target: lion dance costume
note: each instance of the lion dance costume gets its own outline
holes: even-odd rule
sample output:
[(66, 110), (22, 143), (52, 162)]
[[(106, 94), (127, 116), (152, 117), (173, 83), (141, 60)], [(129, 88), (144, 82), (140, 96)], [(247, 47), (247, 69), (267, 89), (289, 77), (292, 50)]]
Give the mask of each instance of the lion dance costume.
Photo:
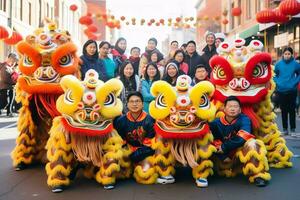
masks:
[(208, 126), (208, 121), (214, 118), (216, 109), (214, 105), (210, 102), (210, 98), (214, 91), (214, 87), (210, 82), (206, 81), (197, 84), (193, 87), (190, 86), (191, 81), (188, 76), (184, 75), (177, 78), (176, 88), (164, 81), (156, 81), (151, 88), (152, 95), (155, 96), (155, 100), (151, 102), (149, 111), (151, 116), (156, 120), (155, 127), (156, 133), (156, 137), (152, 139), (152, 147), (155, 151), (153, 158), (153, 165), (158, 177), (166, 177), (175, 174), (174, 167), (177, 161), (185, 166), (189, 165), (192, 169), (192, 174), (195, 179), (206, 178), (213, 173), (213, 162), (209, 159), (216, 149), (211, 143), (213, 138)]
[(241, 102), (242, 106), (242, 112), (250, 117), (254, 129), (253, 132), (257, 139), (262, 140), (266, 147), (268, 161), (271, 167), (279, 168), (290, 167), (293, 165), (290, 161), (292, 154), (288, 149), (283, 138), (282, 138), (275, 121), (276, 115), (272, 110), (273, 106), (271, 102), (270, 97), (275, 87), (275, 85), (272, 79), (271, 56), (267, 53), (262, 52), (263, 48), (263, 44), (257, 40), (252, 40), (248, 46), (244, 46), (246, 40), (240, 39), (236, 39), (234, 44), (223, 42), (218, 49), (219, 54), (211, 58), (210, 65), (212, 67), (211, 82), (217, 87), (213, 97), (218, 109), (222, 110), (223, 103), (226, 98), (231, 95), (237, 96)]
[(76, 56), (77, 47), (71, 41), (69, 35), (66, 31), (57, 30), (55, 24), (51, 23), (44, 29), (40, 28), (32, 35), (27, 36), (25, 41), (18, 42), (17, 49), (22, 56), (19, 63), (19, 68), (22, 74), (18, 80), (16, 88), (16, 100), (22, 103), (18, 121), (18, 129), (20, 133), (16, 140), (16, 146), (12, 153), (13, 165), (16, 170), (20, 170), (35, 162), (46, 162), (46, 153), (45, 146), (49, 136), (48, 133), (52, 124), (52, 119), (59, 114), (55, 107), (55, 103), (58, 97), (63, 91), (59, 84), (59, 82), (63, 76), (70, 74), (74, 75), (78, 73), (78, 59)]
[(123, 106), (121, 100), (117, 98), (123, 88), (123, 84), (118, 79), (112, 79), (104, 83), (98, 79), (98, 75), (96, 71), (92, 70), (88, 70), (84, 81), (80, 81), (75, 77), (70, 75), (63, 77), (60, 83), (65, 93), (59, 97), (56, 104), (61, 116), (54, 118), (52, 127), (50, 131), (50, 137), (46, 145), (48, 162), (46, 168), (48, 179), (47, 183), (52, 188), (54, 192), (60, 192), (64, 186), (70, 185), (70, 179), (74, 178), (74, 172), (71, 170), (76, 170), (78, 164), (83, 162), (85, 169), (84, 174), (90, 178), (94, 178), (100, 183), (112, 189), (118, 172), (120, 171), (120, 161), (123, 155), (122, 148), (123, 140), (114, 129), (112, 122), (113, 118), (121, 114)]

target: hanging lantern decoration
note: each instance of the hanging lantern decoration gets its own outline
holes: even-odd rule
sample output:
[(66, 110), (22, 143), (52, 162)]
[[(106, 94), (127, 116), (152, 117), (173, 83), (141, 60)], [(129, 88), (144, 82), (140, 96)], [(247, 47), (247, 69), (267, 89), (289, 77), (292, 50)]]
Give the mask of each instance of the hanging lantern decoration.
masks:
[(190, 17), (189, 20), (192, 21), (194, 20), (194, 17)]
[(0, 40), (4, 39), (9, 37), (9, 31), (7, 27), (3, 26), (0, 25)]
[(178, 16), (176, 19), (176, 22), (180, 22), (181, 20), (180, 16), (179, 18)]
[(22, 40), (23, 40), (23, 38), (21, 34), (15, 31), (13, 31), (11, 36), (8, 38), (4, 39), (4, 42), (8, 45), (14, 45), (16, 44)]
[(227, 25), (229, 22), (226, 18), (222, 20), (222, 23), (225, 25)]
[(123, 21), (126, 19), (125, 16), (121, 16), (120, 19)]
[(150, 26), (153, 24), (150, 22), (148, 22), (147, 25)]
[(274, 15), (274, 19), (273, 22), (281, 24), (288, 22), (290, 19), (289, 17), (281, 13), (282, 12), (278, 9), (274, 9), (274, 12), (273, 10), (275, 17)]
[(239, 7), (234, 7), (236, 8), (232, 8), (231, 12), (232, 16), (240, 16), (242, 12), (241, 8)]
[(83, 25), (87, 25), (87, 26), (92, 24), (93, 22), (92, 18), (90, 17), (92, 16), (87, 15), (85, 16), (83, 16), (79, 18), (79, 23)]
[(215, 21), (219, 21), (221, 17), (219, 16), (215, 16), (214, 19)]
[(155, 19), (151, 19), (150, 22), (150, 23), (154, 23), (155, 21)]
[(92, 13), (89, 12), (88, 11), (87, 16), (92, 17)]
[(70, 4), (70, 10), (74, 12), (78, 9), (78, 6), (76, 4), (72, 4), (71, 6)]
[(270, 23), (275, 21), (275, 12), (273, 10), (269, 9), (265, 10), (263, 10), (258, 12), (256, 15), (256, 21), (260, 23)]
[(164, 19), (160, 19), (159, 22), (162, 24), (164, 24)]
[(279, 5), (279, 9), (280, 11), (283, 15), (292, 16), (296, 15), (300, 13), (300, 1), (294, 0), (283, 0)]
[(172, 22), (172, 18), (169, 18), (168, 21), (170, 24)]
[(185, 22), (188, 22), (189, 20), (188, 16), (187, 18), (186, 16), (184, 19)]
[(160, 23), (158, 22), (155, 23), (156, 26), (160, 26)]
[(145, 23), (145, 19), (141, 19), (141, 24), (144, 24)]
[(127, 22), (126, 21), (126, 25), (129, 25), (131, 23)]
[(222, 14), (223, 16), (227, 16), (228, 12), (228, 10), (226, 9), (224, 10), (223, 10)]
[(91, 26), (90, 24), (87, 28), (89, 31), (94, 33), (98, 31), (98, 30), (97, 26), (92, 24)]
[(190, 25), (189, 24), (185, 24), (184, 28), (189, 29), (190, 27)]
[(205, 19), (205, 21), (209, 20), (209, 18), (206, 14), (203, 18), (204, 21)]

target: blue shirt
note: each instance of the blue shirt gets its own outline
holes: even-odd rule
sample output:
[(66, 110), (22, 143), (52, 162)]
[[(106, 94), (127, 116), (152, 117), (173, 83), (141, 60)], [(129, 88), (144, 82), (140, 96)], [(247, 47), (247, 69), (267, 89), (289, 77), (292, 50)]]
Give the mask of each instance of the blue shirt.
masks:
[(116, 65), (114, 61), (108, 57), (104, 59), (102, 59), (102, 60), (104, 64), (104, 67), (106, 72), (107, 78), (108, 80), (115, 77), (116, 71)]
[(93, 69), (99, 74), (99, 78), (100, 80), (105, 81), (107, 80), (106, 74), (103, 63), (98, 57), (97, 59), (93, 58), (83, 55), (79, 58), (82, 60), (81, 68), (80, 69), (82, 77), (81, 79), (84, 80), (85, 76), (85, 74), (89, 69)]
[(300, 80), (300, 64), (296, 62), (293, 56), (290, 60), (286, 60), (282, 59), (276, 63), (275, 67), (275, 71), (276, 77), (275, 75), (274, 80), (276, 84), (276, 91), (281, 92), (286, 92), (295, 91), (297, 90), (297, 86)]
[(148, 81), (144, 79), (143, 79), (141, 83), (142, 85), (141, 93), (142, 93), (144, 100), (144, 111), (148, 113), (149, 113), (149, 105), (151, 101), (155, 99), (152, 95), (151, 96), (150, 89), (151, 87), (153, 82), (149, 80), (150, 81)]

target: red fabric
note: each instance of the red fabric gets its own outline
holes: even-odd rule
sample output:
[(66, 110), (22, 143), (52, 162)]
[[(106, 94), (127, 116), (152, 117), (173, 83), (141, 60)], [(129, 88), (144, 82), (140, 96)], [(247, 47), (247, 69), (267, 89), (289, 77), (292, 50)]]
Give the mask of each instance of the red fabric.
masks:
[(241, 130), (237, 133), (237, 137), (238, 136), (242, 138), (247, 141), (248, 140), (254, 138), (255, 138), (255, 136), (243, 130)]
[(111, 52), (113, 56), (117, 57), (121, 57), (123, 61), (127, 60), (127, 56), (125, 54), (121, 55), (117, 50), (113, 49), (112, 48)]
[(63, 124), (66, 129), (67, 130), (72, 134), (77, 134), (85, 136), (104, 136), (112, 132), (113, 128), (113, 126), (111, 123), (106, 129), (100, 130), (93, 130), (86, 128), (81, 128), (75, 127), (68, 123), (68, 122), (65, 118), (61, 118), (61, 120)]
[(188, 72), (188, 64), (184, 62), (180, 64), (180, 70), (182, 70), (186, 75)]
[(216, 141), (215, 139), (212, 143), (212, 146), (213, 144), (216, 148), (220, 148), (222, 144), (222, 141), (218, 139)]
[(191, 139), (200, 138), (202, 137), (209, 132), (209, 128), (207, 124), (204, 125), (203, 129), (197, 132), (174, 132), (163, 130), (155, 123), (154, 128), (156, 133), (160, 135), (162, 138), (171, 139)]
[(253, 105), (249, 104), (251, 105), (243, 105), (242, 108), (242, 112), (250, 118), (252, 123), (253, 127), (258, 128), (259, 126), (259, 121), (258, 117), (254, 111), (253, 109)]

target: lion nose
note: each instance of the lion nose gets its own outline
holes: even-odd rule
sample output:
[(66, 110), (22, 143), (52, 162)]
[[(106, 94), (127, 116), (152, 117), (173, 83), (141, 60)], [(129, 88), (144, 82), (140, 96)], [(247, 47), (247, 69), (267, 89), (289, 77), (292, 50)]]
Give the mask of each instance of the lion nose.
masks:
[(243, 77), (241, 78), (233, 78), (229, 83), (229, 87), (234, 90), (238, 89), (245, 90), (249, 88), (250, 86), (250, 82)]

